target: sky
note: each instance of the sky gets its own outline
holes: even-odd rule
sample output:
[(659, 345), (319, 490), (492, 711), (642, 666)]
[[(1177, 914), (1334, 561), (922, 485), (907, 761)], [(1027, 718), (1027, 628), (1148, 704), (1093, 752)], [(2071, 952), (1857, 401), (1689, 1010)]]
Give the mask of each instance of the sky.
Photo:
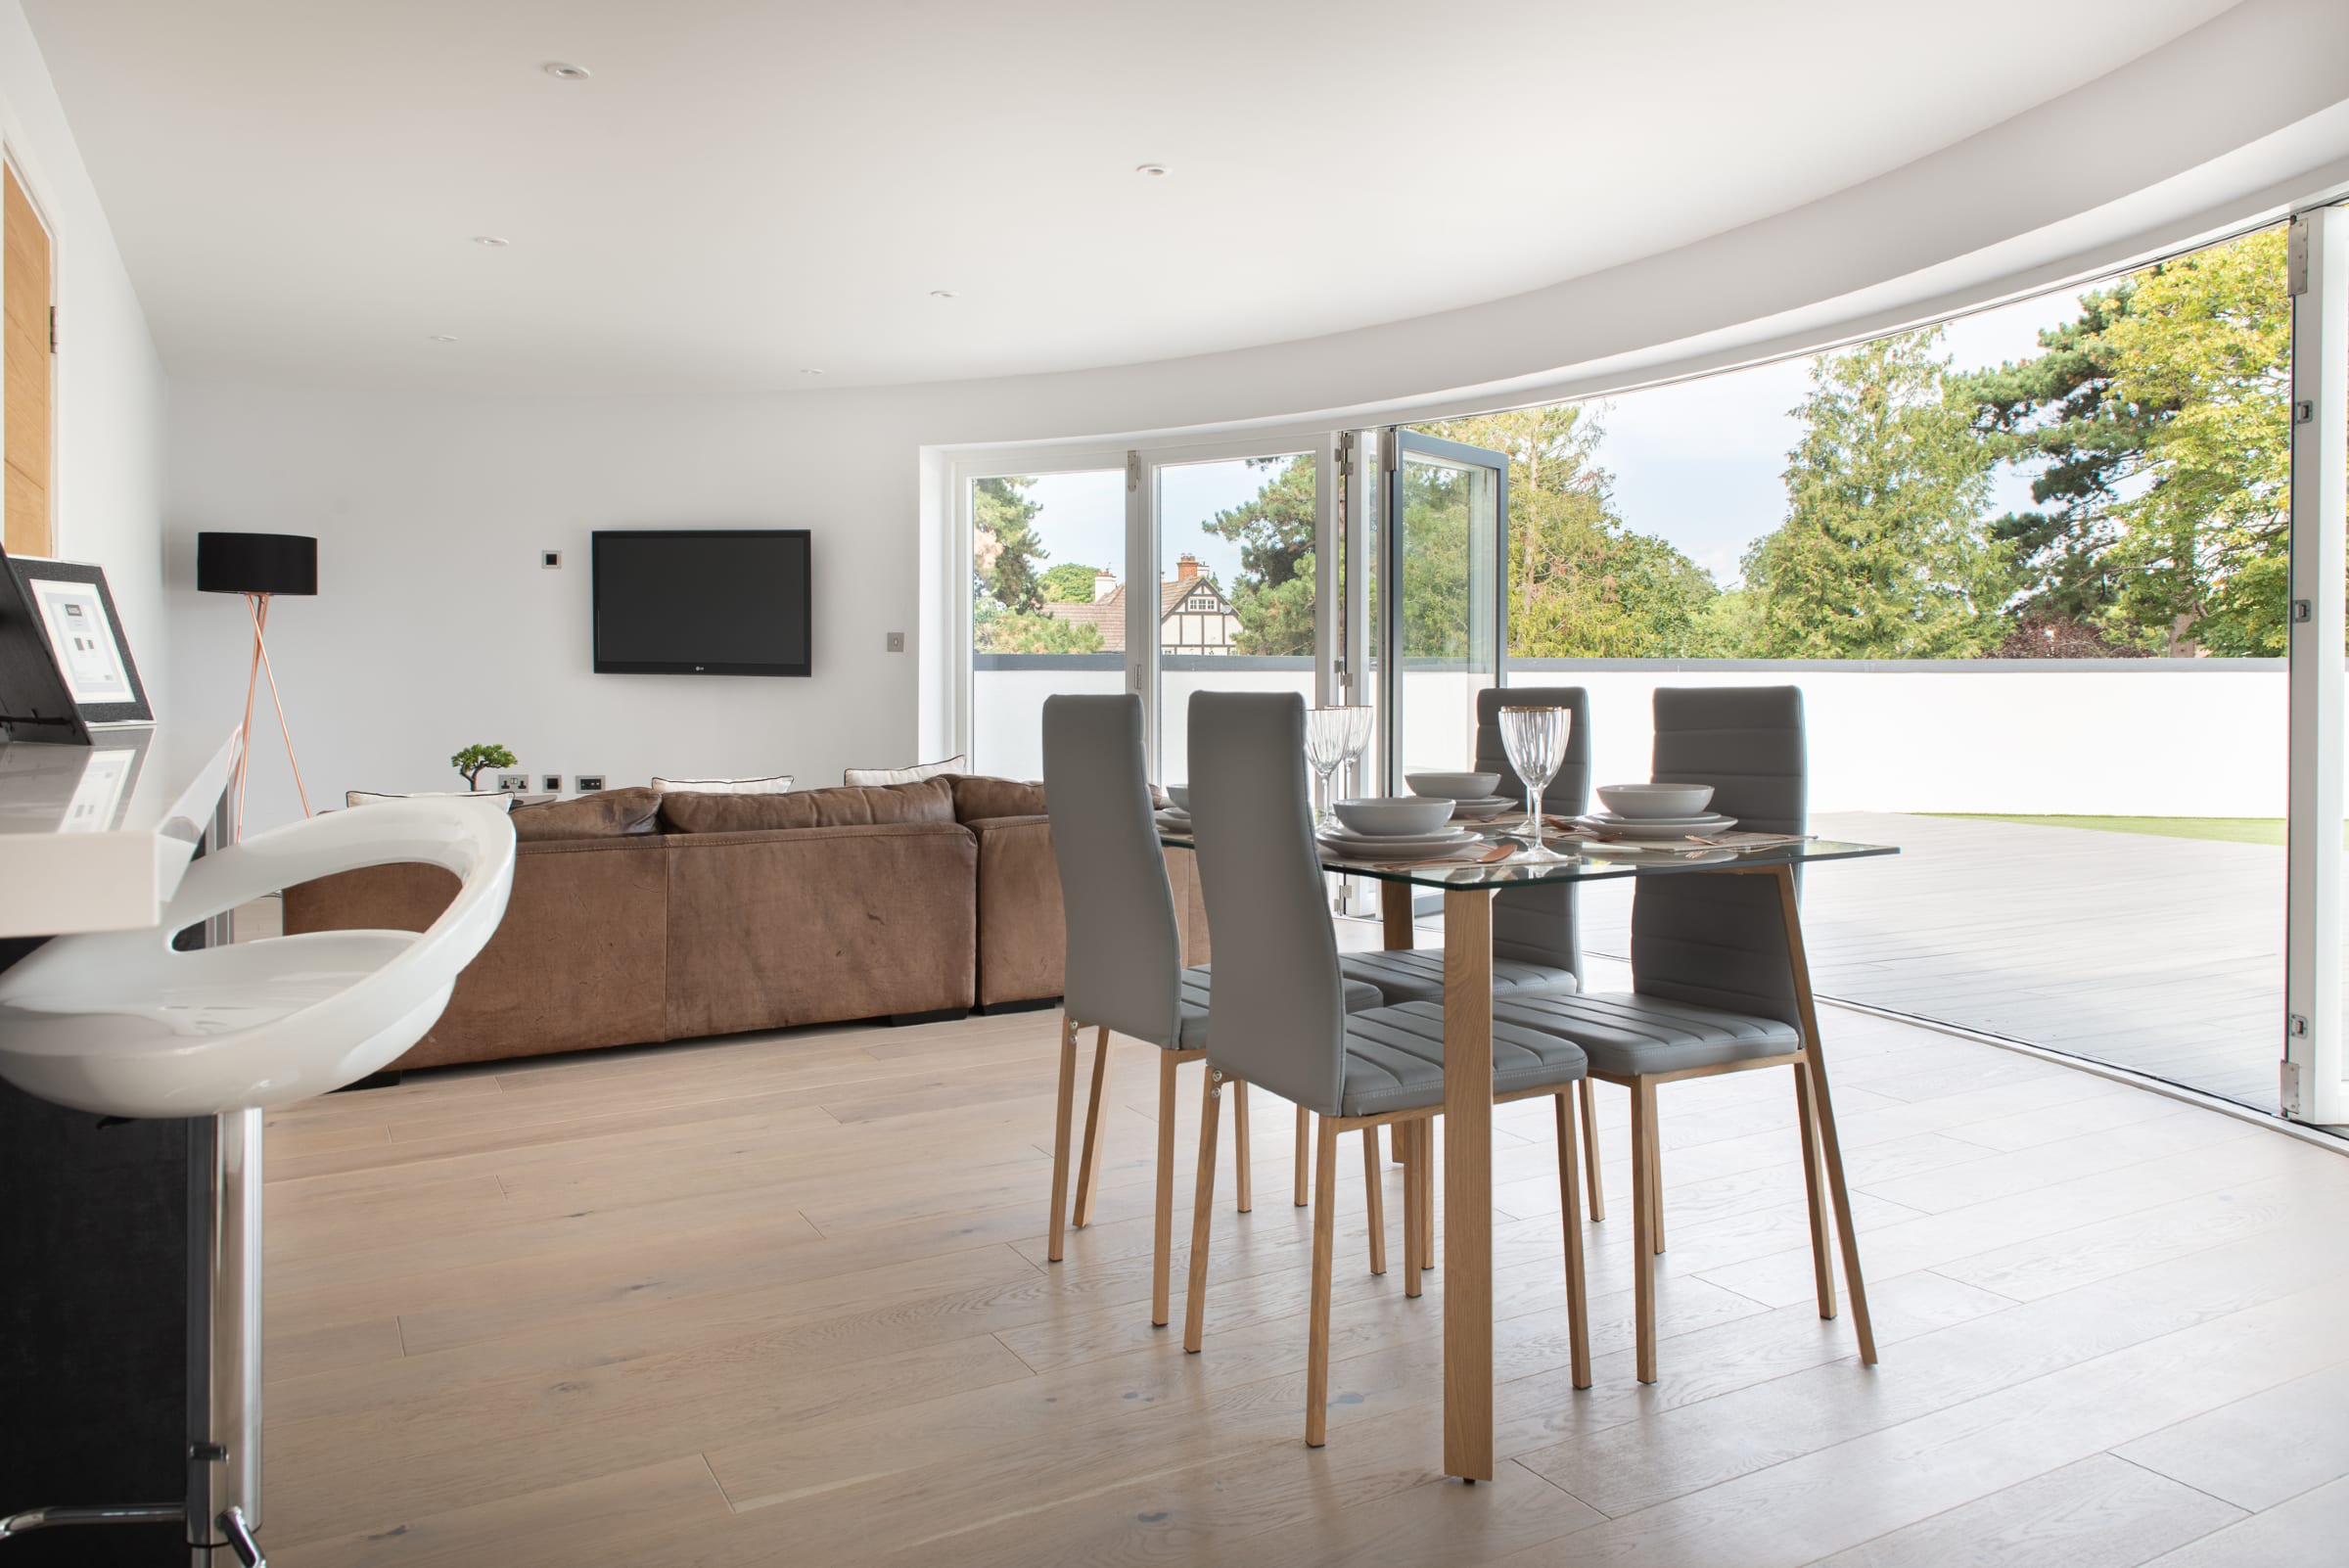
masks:
[[(1598, 462), (1613, 474), (1616, 506), (1629, 528), (1672, 542), (1726, 586), (1738, 580), (1740, 561), (1750, 542), (1774, 529), (1786, 516), (1782, 471), (1800, 434), (1796, 409), (1808, 391), (1810, 356), (1698, 379), (1605, 399)], [(1159, 469), (1162, 571), (1172, 576), (1176, 558), (1188, 550), (1226, 585), (1240, 570), (1237, 546), (1202, 532), (1203, 521), (1255, 495), (1270, 472), (1234, 460)], [(1036, 521), (1053, 565), (1074, 561), (1132, 577), (1124, 557), (1124, 472), (1108, 470), (1040, 477), (1028, 494), (1042, 507)], [(2078, 292), (2062, 292), (1969, 315), (1948, 324), (1942, 346), (1958, 370), (1989, 366), (2036, 353), (2038, 331), (2076, 317)], [(1994, 514), (2029, 505), (2029, 476), (2002, 465), (1989, 510)]]

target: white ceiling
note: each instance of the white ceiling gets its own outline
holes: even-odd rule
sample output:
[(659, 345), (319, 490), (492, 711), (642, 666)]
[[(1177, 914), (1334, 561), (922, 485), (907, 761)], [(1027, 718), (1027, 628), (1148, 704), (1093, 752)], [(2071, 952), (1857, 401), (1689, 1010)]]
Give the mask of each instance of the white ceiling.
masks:
[[(171, 374), (345, 385), (590, 392), (781, 390), (955, 379), (1146, 361), (1321, 335), (1505, 297), (1678, 246), (1801, 205), (1931, 153), (2093, 79), (2228, 9), (2234, 0), (2039, 0), (2026, 10), (1929, 0), (1492, 1), (1473, 7), (1337, 0), (23, 0)], [(586, 65), (586, 82), (551, 79), (547, 61)]]

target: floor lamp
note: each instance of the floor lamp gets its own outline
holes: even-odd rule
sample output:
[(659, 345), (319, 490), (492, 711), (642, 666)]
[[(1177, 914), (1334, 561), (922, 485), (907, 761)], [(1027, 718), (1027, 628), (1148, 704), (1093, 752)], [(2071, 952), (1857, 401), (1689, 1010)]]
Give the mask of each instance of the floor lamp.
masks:
[(305, 817), (312, 815), (263, 637), (272, 598), (281, 595), (314, 596), (317, 592), (317, 542), (314, 536), (249, 532), (203, 531), (198, 533), (197, 585), (200, 591), (244, 594), (253, 631), (247, 701), (240, 734), (242, 745), (232, 783), (235, 799), (234, 837), (241, 841), (246, 788), (252, 753), (253, 709), (260, 676), (266, 675)]

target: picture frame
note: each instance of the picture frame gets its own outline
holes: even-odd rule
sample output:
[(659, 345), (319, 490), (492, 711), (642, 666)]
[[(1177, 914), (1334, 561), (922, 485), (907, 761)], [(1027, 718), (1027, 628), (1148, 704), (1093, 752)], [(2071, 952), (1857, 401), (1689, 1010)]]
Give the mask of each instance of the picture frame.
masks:
[[(154, 715), (102, 567), (97, 564), (29, 557), (4, 557), (11, 602), (0, 616), (0, 634), (14, 644), (6, 665), (30, 675), (36, 659), (46, 666), (46, 680), (32, 679), (33, 692), (0, 691), (0, 713), (9, 714), (18, 739), (86, 739), (86, 726), (154, 722)], [(75, 722), (67, 725), (49, 712), (62, 696)], [(78, 738), (53, 733), (61, 727), (81, 730)], [(39, 715), (29, 725), (24, 715)]]

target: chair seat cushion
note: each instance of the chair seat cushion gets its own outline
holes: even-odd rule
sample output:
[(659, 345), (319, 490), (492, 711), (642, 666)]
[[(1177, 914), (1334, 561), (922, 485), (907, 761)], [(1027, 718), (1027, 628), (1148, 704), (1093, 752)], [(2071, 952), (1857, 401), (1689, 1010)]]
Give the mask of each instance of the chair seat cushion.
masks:
[(1788, 1053), (1797, 1048), (1801, 1038), (1793, 1026), (1771, 1018), (1726, 1012), (1638, 994), (1618, 992), (1582, 995), (1522, 995), (1496, 1000), (1496, 1022), (1560, 1036), (1579, 1043), (1594, 1073), (1618, 1077), (1669, 1073)]
[[(1211, 966), (1197, 966), (1183, 970), (1179, 980), (1181, 1018), (1177, 1048), (1185, 1050), (1203, 1049), (1207, 1043), (1211, 988), (1210, 979)], [(1344, 1005), (1348, 1013), (1358, 1013), (1380, 1007), (1384, 1001), (1378, 990), (1369, 984), (1349, 979), (1344, 982)]]
[[(1413, 1002), (1355, 1014), (1348, 1019), (1341, 1116), (1370, 1116), (1439, 1104), (1444, 1097), (1443, 1010), (1439, 1003)], [(1553, 1033), (1497, 1022), (1494, 1029), (1494, 1093), (1503, 1095), (1576, 1082), (1586, 1075), (1585, 1053), (1572, 1040)]]
[[(1389, 1006), (1409, 1002), (1441, 1002), (1444, 993), (1443, 975), (1444, 959), (1442, 949), (1408, 949), (1401, 950), (1342, 953), (1339, 970), (1350, 981), (1363, 981), (1377, 988)], [(1547, 965), (1497, 958), (1494, 963), (1495, 995), (1519, 992), (1571, 992), (1579, 990), (1579, 980), (1572, 971)]]

